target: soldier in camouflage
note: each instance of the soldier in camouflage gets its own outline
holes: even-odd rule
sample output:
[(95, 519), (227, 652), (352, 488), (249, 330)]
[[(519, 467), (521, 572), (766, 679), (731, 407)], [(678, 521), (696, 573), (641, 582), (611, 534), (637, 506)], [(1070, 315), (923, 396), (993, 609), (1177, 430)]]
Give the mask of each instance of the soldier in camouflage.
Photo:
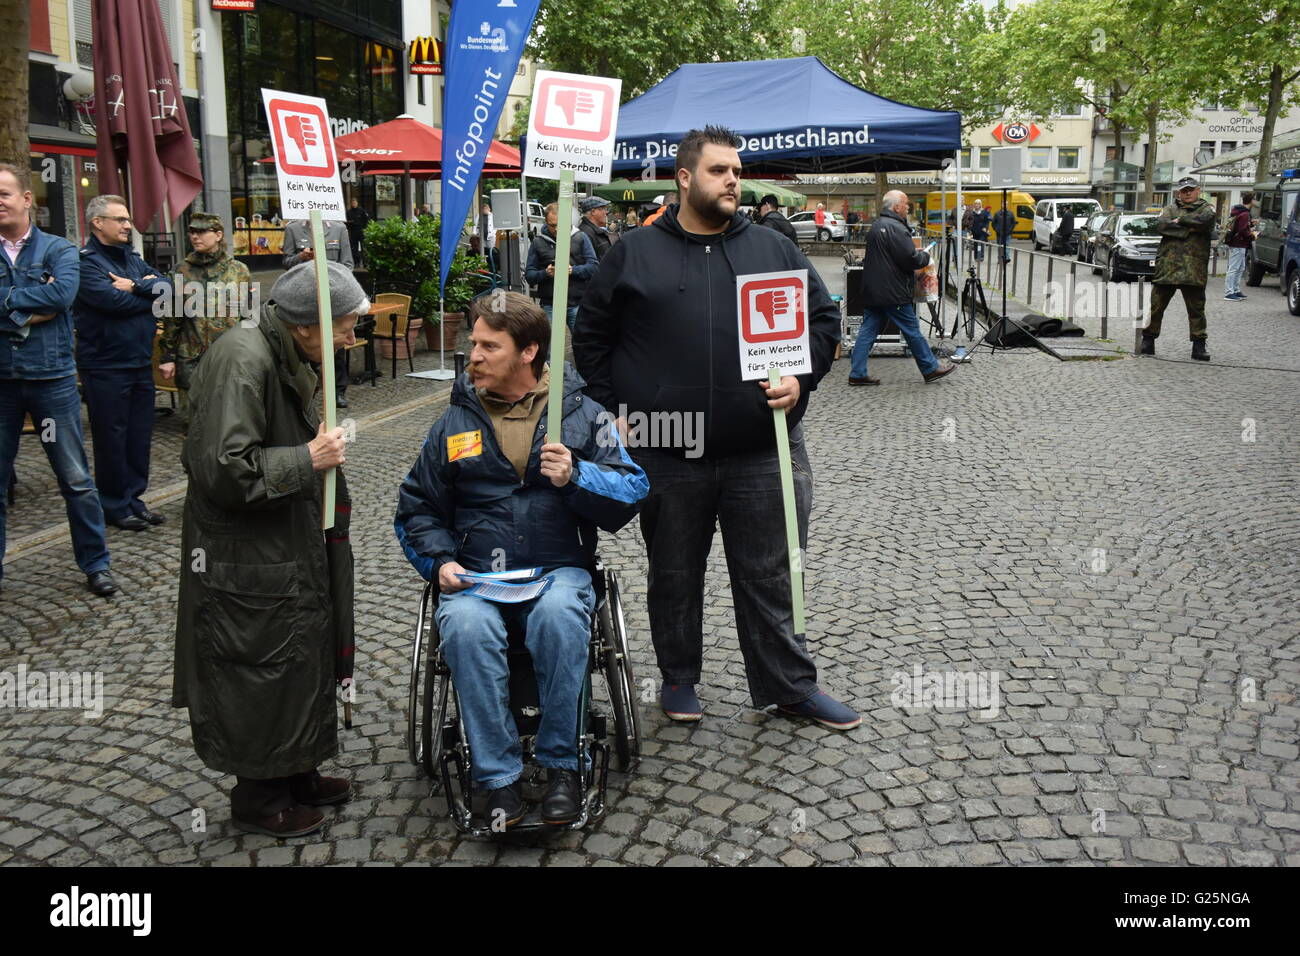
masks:
[(1154, 355), (1154, 343), (1160, 332), (1164, 312), (1177, 291), (1181, 290), (1188, 314), (1193, 359), (1207, 361), (1211, 358), (1206, 351), (1206, 286), (1212, 233), (1216, 217), (1213, 206), (1202, 198), (1199, 183), (1189, 176), (1178, 181), (1174, 200), (1158, 216), (1156, 227), (1163, 237), (1158, 250), (1152, 290), (1150, 321), (1142, 336), (1141, 355)]
[[(160, 372), (165, 379), (175, 379), (178, 362), (189, 362), (200, 357), (220, 334), (240, 321), (251, 293), (251, 276), (248, 268), (230, 255), (225, 244), (223, 224), (219, 217), (208, 213), (194, 213), (189, 221), (188, 236), (193, 249), (179, 269), (185, 281), (181, 298), (184, 308), (166, 316), (160, 347)], [(188, 382), (183, 386), (178, 382), (182, 417), (189, 418)]]

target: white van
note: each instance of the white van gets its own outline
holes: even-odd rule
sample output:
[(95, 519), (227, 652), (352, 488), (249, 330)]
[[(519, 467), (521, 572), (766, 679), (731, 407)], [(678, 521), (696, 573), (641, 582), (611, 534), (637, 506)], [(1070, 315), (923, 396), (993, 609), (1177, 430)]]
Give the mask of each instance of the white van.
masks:
[(1087, 198), (1053, 198), (1041, 200), (1037, 203), (1033, 220), (1032, 245), (1035, 250), (1051, 247), (1051, 236), (1058, 228), (1061, 216), (1067, 209), (1072, 213), (1074, 221), (1074, 231), (1070, 241), (1070, 249), (1069, 254), (1073, 255), (1077, 249), (1078, 231), (1093, 214), (1101, 211), (1100, 203), (1096, 200)]

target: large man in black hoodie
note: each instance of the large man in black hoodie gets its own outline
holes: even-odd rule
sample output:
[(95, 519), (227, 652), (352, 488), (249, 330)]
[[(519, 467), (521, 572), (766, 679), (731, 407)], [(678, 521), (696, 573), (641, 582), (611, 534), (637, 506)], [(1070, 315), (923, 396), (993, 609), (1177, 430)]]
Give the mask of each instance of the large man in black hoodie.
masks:
[[(649, 557), (648, 610), (662, 681), (661, 706), (671, 719), (699, 720), (703, 712), (694, 688), (701, 677), (704, 573), (716, 523), (721, 525), (735, 607), (737, 629), (753, 702), (845, 731), (861, 722), (857, 714), (820, 691), (803, 635), (794, 631), (778, 458), (770, 408), (785, 409), (793, 462), (801, 547), (805, 546), (813, 480), (800, 424), (811, 392), (830, 367), (839, 334), (839, 313), (821, 280), (797, 247), (769, 229), (756, 228), (738, 211), (741, 140), (728, 130), (711, 126), (688, 133), (678, 145), (675, 174), (681, 198), (650, 226), (628, 234), (609, 251), (582, 301), (574, 333), (574, 355), (592, 398), (623, 419), (649, 424), (648, 434), (629, 434), (629, 449), (651, 481), (640, 519)], [(783, 377), (777, 388), (740, 379), (736, 279), (742, 274), (807, 269), (812, 374)], [(702, 445), (684, 438), (702, 433)]]

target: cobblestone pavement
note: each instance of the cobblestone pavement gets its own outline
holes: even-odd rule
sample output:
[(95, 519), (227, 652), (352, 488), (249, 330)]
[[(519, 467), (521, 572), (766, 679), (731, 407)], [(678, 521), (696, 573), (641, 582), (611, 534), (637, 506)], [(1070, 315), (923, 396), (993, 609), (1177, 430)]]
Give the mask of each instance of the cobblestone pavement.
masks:
[[(1283, 865), (1300, 863), (1300, 763), (1297, 742), (1300, 613), (1293, 595), (1300, 576), (1300, 430), (1295, 415), (1300, 366), (1300, 319), (1288, 316), (1275, 287), (1263, 286), (1238, 305), (1210, 295), (1210, 365), (1188, 363), (1182, 306), (1170, 309), (1159, 360), (1059, 363), (1033, 351), (981, 357), (940, 384), (924, 386), (910, 358), (873, 360), (880, 388), (848, 388), (846, 360), (839, 362), (815, 397), (807, 428), (817, 481), (809, 555), (809, 633), (824, 685), (864, 712), (862, 727), (839, 735), (749, 708), (720, 546), (707, 576), (705, 719), (695, 727), (672, 724), (646, 705), (646, 758), (632, 776), (611, 773), (610, 814), (587, 830), (497, 843), (460, 838), (403, 749), (409, 638), (420, 586), (391, 537), (395, 490), (440, 406), (427, 403), (368, 425), (382, 405), (357, 402), (358, 440), (349, 462), (358, 560), (359, 716), (332, 768), (352, 775), (359, 793), (314, 838), (280, 842), (231, 830), (227, 779), (203, 769), (191, 748), (186, 714), (168, 707), (181, 501), (160, 505), (169, 522), (159, 530), (111, 538), (122, 595), (102, 602), (82, 591), (65, 538), (9, 557), (0, 605), (0, 670), (102, 670), (106, 707), (97, 721), (67, 709), (0, 709), (0, 863), (261, 865), (374, 863), (762, 865), (1057, 864)], [(634, 526), (601, 545), (624, 584), (638, 677), (652, 678), (641, 542)], [(997, 690), (991, 699), (907, 698), (905, 679), (957, 673), (974, 675), (949, 690)], [(60, 510), (29, 456), (19, 494), (58, 523)], [(154, 469), (175, 477), (174, 437), (162, 440)], [(401, 387), (431, 397), (436, 386), (406, 379)], [(838, 263), (820, 262), (833, 282)]]

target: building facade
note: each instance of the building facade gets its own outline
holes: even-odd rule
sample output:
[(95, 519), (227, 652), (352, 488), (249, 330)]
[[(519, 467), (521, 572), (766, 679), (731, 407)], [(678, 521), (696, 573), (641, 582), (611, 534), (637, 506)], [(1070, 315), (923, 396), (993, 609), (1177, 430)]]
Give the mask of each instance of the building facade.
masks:
[[(80, 244), (88, 233), (84, 217), (85, 204), (98, 193), (98, 172), (95, 156), (96, 117), (93, 78), (92, 0), (31, 0), (31, 29), (29, 47), (29, 130), (35, 218), (40, 227)], [(196, 50), (199, 34), (194, 33), (196, 4), (190, 0), (156, 0), (181, 84), (183, 104), (193, 131), (200, 130), (203, 116), (200, 65)], [(207, 179), (209, 155), (196, 140), (200, 162)]]
[[(1154, 192), (1151, 206), (1162, 206), (1168, 202), (1174, 182), (1218, 156), (1258, 143), (1263, 131), (1263, 117), (1258, 109), (1225, 108), (1216, 103), (1203, 104), (1190, 121), (1180, 125), (1164, 124), (1157, 133)], [(1140, 201), (1148, 152), (1151, 147), (1146, 131), (1122, 131), (1117, 148), (1114, 127), (1103, 117), (1096, 118), (1092, 158), (1092, 175), (1097, 197), (1104, 206), (1137, 211)], [(1254, 186), (1255, 162), (1244, 161), (1198, 173), (1205, 197), (1224, 213)], [(1280, 117), (1275, 124), (1274, 137), (1300, 129), (1300, 110)]]

